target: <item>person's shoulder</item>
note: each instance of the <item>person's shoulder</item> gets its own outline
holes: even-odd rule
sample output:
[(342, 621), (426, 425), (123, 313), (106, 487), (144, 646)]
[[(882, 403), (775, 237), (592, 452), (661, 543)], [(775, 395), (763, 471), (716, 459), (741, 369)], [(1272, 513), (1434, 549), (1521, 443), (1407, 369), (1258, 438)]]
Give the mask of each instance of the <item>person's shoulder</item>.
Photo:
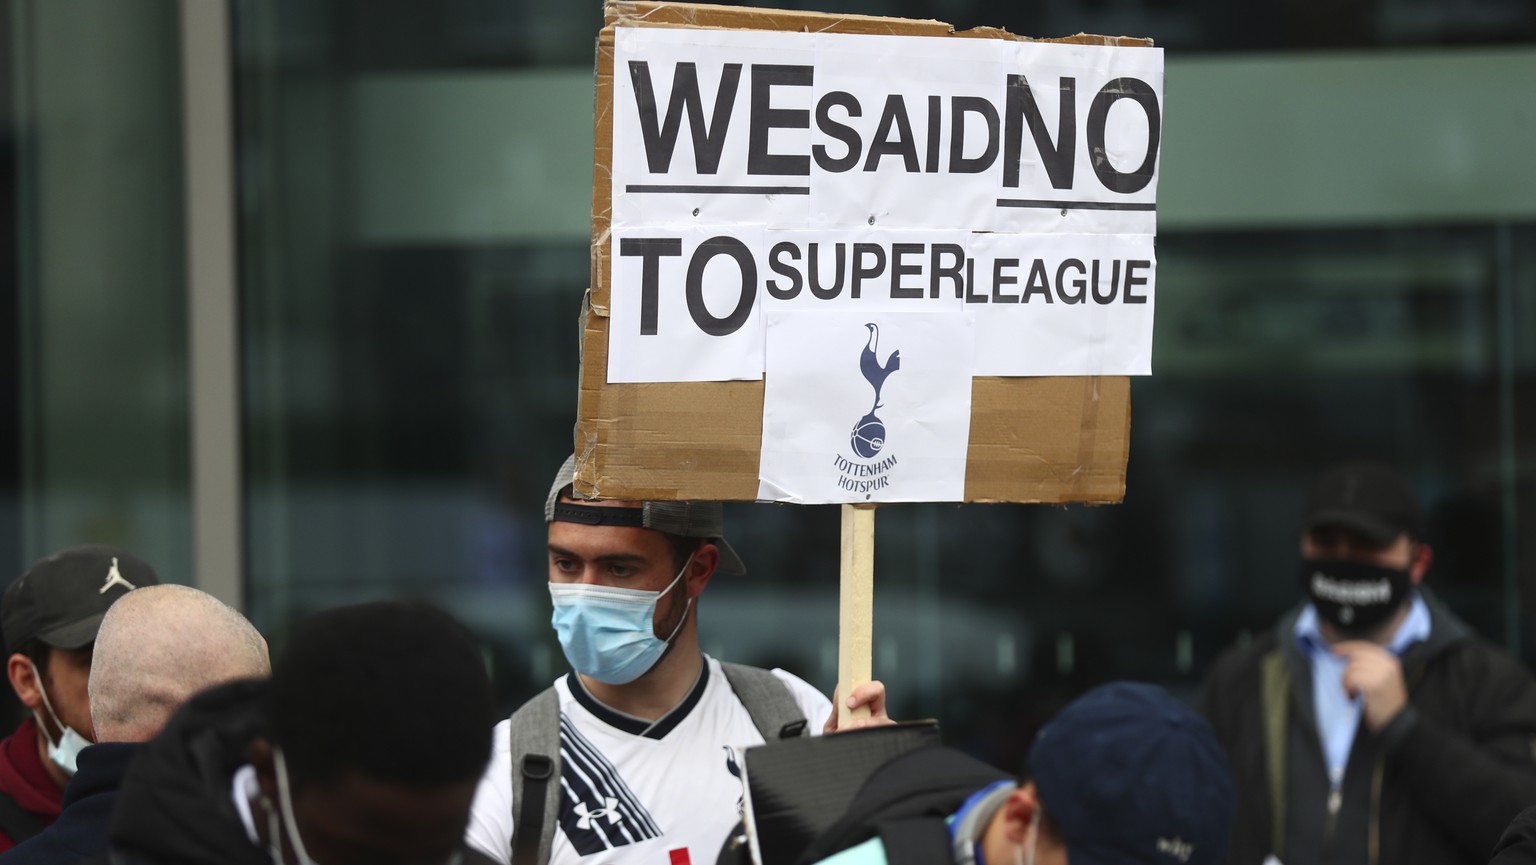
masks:
[(565, 678), (561, 677), (549, 686), (533, 695), (513, 710), (509, 716), (500, 720), (493, 728), (493, 752), (506, 753), (511, 748), (511, 731), (514, 722), (525, 724), (539, 715), (550, 714), (549, 721), (553, 729), (558, 729), (559, 717), (566, 702), (572, 699)]
[(1263, 677), (1264, 659), (1276, 653), (1280, 644), (1278, 635), (1287, 626), (1284, 620), (1279, 624), (1265, 629), (1249, 638), (1230, 644), (1219, 653), (1205, 672), (1195, 708), (1219, 729), (1236, 722), (1235, 718), (1243, 712), (1245, 707), (1253, 705)]
[(722, 679), (729, 686), (731, 674), (727, 671), (728, 667), (734, 669), (738, 675), (751, 675), (770, 674), (781, 681), (794, 693), (798, 696), (803, 693), (821, 694), (816, 688), (795, 674), (779, 667), (767, 668), (744, 664), (722, 661), (709, 655), (704, 655), (710, 676)]
[(1427, 660), (1443, 657), (1448, 658), (1459, 672), (1491, 675), (1497, 677), (1536, 682), (1523, 662), (1495, 643), (1481, 635), (1477, 630), (1457, 616), (1448, 606), (1431, 592), (1421, 589), (1421, 596), (1427, 605), (1430, 616), (1430, 633), (1422, 646)]
[[(1476, 633), (1471, 627), (1449, 615), (1437, 614), (1430, 640), (1403, 655), (1404, 672), (1417, 684), (1410, 696), (1412, 703), (1444, 721), (1449, 718), (1476, 725), (1498, 725), (1511, 729), (1520, 728), (1536, 736), (1536, 678), (1522, 661), (1501, 647)], [(1448, 716), (1444, 716), (1446, 708), (1454, 708)]]
[[(798, 704), (810, 714), (825, 714), (831, 707), (831, 700), (817, 688), (795, 674), (781, 668), (775, 667), (768, 671), (786, 685)], [(818, 730), (820, 725), (813, 724)]]
[[(759, 675), (770, 675), (784, 685), (813, 733), (819, 733), (831, 712), (831, 701), (819, 690), (795, 674), (777, 667), (771, 669), (731, 663), (738, 672)], [(726, 691), (734, 691), (725, 669), (726, 663), (705, 655), (711, 676), (719, 678)], [(741, 701), (740, 695), (734, 695), (734, 700)]]
[(1518, 814), (1510, 824), (1511, 829), (1515, 829), (1528, 834), (1533, 842), (1536, 842), (1536, 806), (1531, 806)]
[(1489, 865), (1526, 865), (1526, 863), (1536, 863), (1536, 805), (1519, 813), (1507, 827), (1496, 847)]
[(1445, 666), (1451, 674), (1469, 684), (1505, 692), (1514, 691), (1528, 694), (1536, 702), (1536, 678), (1526, 664), (1503, 648), (1476, 634), (1468, 635), (1443, 649), (1442, 654), (1450, 663)]
[(775, 667), (768, 671), (777, 678), (784, 682), (790, 689), (798, 695), (812, 695), (825, 698), (818, 689), (797, 675), (782, 668)]

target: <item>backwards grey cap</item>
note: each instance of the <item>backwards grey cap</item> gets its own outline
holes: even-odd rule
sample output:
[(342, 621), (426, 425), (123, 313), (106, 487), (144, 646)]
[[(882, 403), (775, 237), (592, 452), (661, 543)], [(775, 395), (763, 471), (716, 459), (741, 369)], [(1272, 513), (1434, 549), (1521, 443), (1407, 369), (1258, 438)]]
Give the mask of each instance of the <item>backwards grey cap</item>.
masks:
[(557, 520), (582, 524), (639, 527), (674, 535), (707, 539), (719, 549), (720, 559), (717, 570), (722, 573), (736, 575), (746, 574), (745, 565), (723, 536), (723, 510), (720, 502), (680, 501), (645, 501), (640, 508), (594, 507), (560, 502), (562, 491), (573, 484), (575, 465), (573, 454), (561, 466), (550, 489), (545, 506), (546, 523)]

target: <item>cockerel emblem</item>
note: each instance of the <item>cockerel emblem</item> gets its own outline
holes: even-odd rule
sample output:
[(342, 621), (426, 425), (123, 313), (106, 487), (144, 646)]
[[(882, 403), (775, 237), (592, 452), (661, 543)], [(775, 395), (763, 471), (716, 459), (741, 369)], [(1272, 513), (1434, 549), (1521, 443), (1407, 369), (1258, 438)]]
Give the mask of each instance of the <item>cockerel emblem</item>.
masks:
[(869, 331), (868, 341), (860, 356), (860, 370), (874, 391), (872, 407), (854, 426), (850, 440), (850, 446), (858, 456), (868, 459), (877, 455), (884, 446), (886, 431), (883, 423), (875, 412), (882, 407), (881, 392), (886, 379), (900, 368), (900, 350), (893, 350), (882, 363), (878, 354), (879, 329), (875, 323), (866, 323), (865, 327)]

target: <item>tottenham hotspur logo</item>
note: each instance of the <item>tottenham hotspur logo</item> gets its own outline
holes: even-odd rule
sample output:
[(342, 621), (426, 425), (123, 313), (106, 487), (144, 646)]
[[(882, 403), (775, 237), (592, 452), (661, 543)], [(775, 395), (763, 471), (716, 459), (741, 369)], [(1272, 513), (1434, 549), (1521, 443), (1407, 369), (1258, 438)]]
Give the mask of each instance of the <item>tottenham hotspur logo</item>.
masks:
[(115, 585), (120, 585), (130, 591), (137, 588), (121, 575), (117, 557), (113, 557), (112, 562), (104, 582), (99, 590), (99, 594), (104, 594), (108, 591)]
[(884, 446), (886, 432), (883, 422), (875, 415), (875, 410), (881, 408), (880, 393), (886, 378), (900, 368), (900, 350), (892, 351), (883, 364), (879, 361), (877, 353), (879, 333), (878, 326), (873, 323), (866, 323), (869, 334), (868, 341), (860, 356), (860, 370), (874, 391), (873, 405), (869, 412), (856, 423), (851, 434), (850, 446), (860, 458), (870, 459), (876, 456)]
[(887, 449), (887, 433), (885, 425), (875, 412), (883, 407), (881, 396), (886, 379), (900, 368), (900, 352), (894, 349), (881, 361), (879, 353), (879, 325), (872, 322), (864, 324), (868, 332), (867, 342), (860, 355), (858, 368), (873, 390), (872, 406), (855, 424), (848, 441), (853, 455), (834, 454), (832, 462), (837, 474), (836, 483), (841, 490), (863, 496), (865, 500), (872, 499), (874, 492), (886, 489), (893, 479), (890, 473), (897, 464), (896, 455)]

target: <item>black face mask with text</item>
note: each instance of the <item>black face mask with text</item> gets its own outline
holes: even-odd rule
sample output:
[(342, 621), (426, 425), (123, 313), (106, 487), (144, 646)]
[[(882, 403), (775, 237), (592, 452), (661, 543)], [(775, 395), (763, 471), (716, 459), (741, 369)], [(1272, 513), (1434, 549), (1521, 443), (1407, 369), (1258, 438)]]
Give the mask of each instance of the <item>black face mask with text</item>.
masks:
[(1302, 561), (1300, 572), (1303, 591), (1312, 601), (1320, 618), (1351, 637), (1369, 633), (1390, 619), (1406, 600), (1411, 589), (1410, 571), (1382, 567), (1354, 561), (1327, 559)]

